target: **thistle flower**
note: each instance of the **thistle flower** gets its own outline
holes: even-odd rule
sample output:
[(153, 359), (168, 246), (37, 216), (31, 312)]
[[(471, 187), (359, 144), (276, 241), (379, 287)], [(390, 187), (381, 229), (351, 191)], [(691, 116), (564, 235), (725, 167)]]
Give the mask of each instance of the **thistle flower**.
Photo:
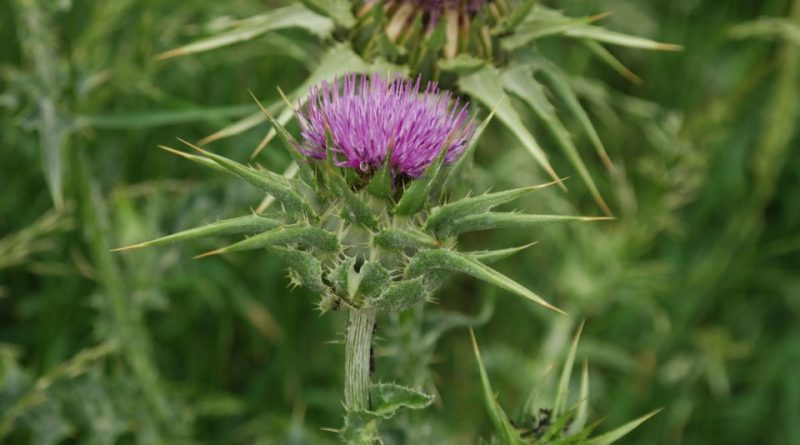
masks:
[[(268, 171), (251, 168), (188, 143), (203, 155), (198, 156), (163, 147), (190, 160), (234, 174), (274, 198), (281, 211), (235, 217), (123, 249), (153, 246), (212, 236), (251, 235), (200, 257), (264, 248), (287, 263), (292, 283), (307, 288), (320, 296), (320, 310), (348, 309), (349, 321), (345, 344), (345, 424), (340, 433), (347, 443), (373, 443), (377, 440), (376, 419), (389, 417), (400, 407), (419, 409), (430, 405), (432, 397), (413, 389), (391, 384), (370, 383), (370, 362), (374, 325), (378, 313), (399, 312), (430, 301), (450, 274), (461, 273), (494, 284), (514, 294), (560, 312), (540, 296), (486, 265), (530, 247), (471, 252), (458, 251), (458, 236), (463, 233), (512, 227), (527, 228), (550, 222), (594, 220), (581, 217), (494, 212), (494, 208), (555, 183), (496, 192), (442, 202), (442, 188), (459, 175), (464, 153), (472, 148), (489, 119), (473, 130), (464, 105), (430, 83), (421, 94), (421, 82), (351, 74), (341, 80), (312, 87), (309, 105), (298, 113), (303, 141), (297, 142), (280, 123), (262, 108), (298, 167), (299, 178), (287, 178)], [(394, 174), (408, 179), (403, 188), (393, 188)]]
[[(304, 155), (325, 160), (329, 148), (337, 165), (357, 169), (362, 174), (367, 174), (384, 166), (387, 156), (392, 155), (389, 164), (393, 173), (417, 177), (433, 162), (442, 150), (446, 150), (444, 163), (453, 163), (464, 150), (475, 128), (468, 121), (467, 104), (457, 99), (453, 102), (451, 92), (440, 93), (436, 83), (429, 82), (421, 94), (421, 77), (414, 80), (388, 79), (376, 74), (371, 76), (350, 74), (332, 84), (326, 82), (311, 88), (308, 106), (298, 114), (303, 141), (298, 148)], [(327, 137), (332, 140), (332, 147), (327, 147)]]

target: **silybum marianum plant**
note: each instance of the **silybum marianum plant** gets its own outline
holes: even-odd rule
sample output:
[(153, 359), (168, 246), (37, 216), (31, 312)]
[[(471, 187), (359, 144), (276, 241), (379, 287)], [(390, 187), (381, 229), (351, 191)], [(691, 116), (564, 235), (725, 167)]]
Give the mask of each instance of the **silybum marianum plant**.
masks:
[(345, 426), (339, 431), (347, 443), (372, 443), (378, 439), (378, 420), (390, 418), (398, 408), (425, 408), (432, 400), (431, 396), (405, 386), (370, 382), (370, 365), (376, 315), (400, 311), (431, 301), (450, 273), (463, 273), (493, 284), (555, 311), (560, 311), (543, 298), (487, 265), (528, 247), (466, 252), (458, 250), (458, 235), (469, 232), (512, 227), (528, 227), (548, 222), (593, 220), (598, 218), (499, 212), (492, 209), (553, 184), (544, 184), (445, 201), (445, 190), (464, 164), (465, 154), (472, 149), (489, 119), (477, 126), (468, 115), (467, 104), (438, 89), (437, 84), (373, 75), (349, 74), (335, 82), (312, 87), (307, 105), (296, 110), (302, 138), (297, 141), (264, 109), (299, 168), (297, 177), (291, 179), (269, 171), (251, 168), (188, 143), (201, 154), (194, 155), (163, 147), (201, 164), (233, 174), (274, 198), (276, 204), (269, 207), (271, 211), (232, 218), (121, 249), (153, 246), (217, 235), (248, 235), (244, 239), (198, 257), (259, 249), (282, 258), (287, 263), (292, 284), (308, 288), (320, 296), (319, 309), (349, 311), (349, 320), (345, 341)]

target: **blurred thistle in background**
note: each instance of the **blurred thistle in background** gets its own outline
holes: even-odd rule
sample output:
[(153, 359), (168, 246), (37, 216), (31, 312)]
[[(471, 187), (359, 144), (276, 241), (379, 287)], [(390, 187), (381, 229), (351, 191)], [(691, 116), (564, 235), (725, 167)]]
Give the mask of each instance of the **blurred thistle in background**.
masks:
[[(286, 86), (292, 103), (304, 103), (309, 87), (351, 71), (421, 75), (470, 100), (472, 115), (497, 111), (467, 162), (471, 167), (459, 196), (535, 184), (572, 174), (568, 191), (544, 190), (515, 204), (528, 213), (595, 214), (604, 206), (618, 218), (613, 223), (545, 226), (532, 231), (483, 232), (459, 238), (459, 247), (526, 244), (534, 234), (540, 244), (492, 267), (547, 296), (571, 317), (540, 312), (469, 279), (454, 279), (441, 289), (439, 305), (388, 316), (375, 345), (376, 381), (398, 381), (436, 396), (433, 407), (400, 413), (384, 425), (386, 443), (476, 443), (510, 427), (496, 415), (500, 405), (520, 433), (545, 431), (555, 399), (539, 397), (572, 388), (567, 413), (590, 386), (589, 418), (610, 417), (596, 429), (601, 434), (659, 406), (665, 409), (622, 438), (621, 443), (800, 443), (800, 381), (792, 368), (800, 359), (799, 306), (800, 225), (798, 123), (800, 2), (772, 0), (750, 4), (696, 0), (657, 2), (642, 0), (486, 2), (458, 32), (457, 51), (445, 54), (447, 19), (426, 27), (424, 13), (403, 22), (395, 39), (386, 32), (403, 2), (386, 2), (362, 15), (366, 2), (308, 0), (303, 2), (59, 2), (15, 0), (0, 5), (0, 177), (5, 191), (0, 197), (0, 441), (11, 443), (326, 443), (337, 439), (320, 429), (340, 426), (343, 349), (324, 342), (341, 338), (347, 321), (343, 315), (314, 316), (314, 298), (301, 289), (288, 294), (282, 260), (258, 253), (227, 254), (222, 261), (191, 261), (191, 252), (173, 246), (114, 256), (109, 249), (270, 206), (257, 191), (171, 158), (155, 147), (181, 134), (235, 160), (257, 153), (254, 162), (295, 175), (291, 156), (274, 141), (278, 134), (246, 92), (255, 91), (281, 125), (298, 135), (294, 112), (271, 86)], [(464, 326), (471, 326), (480, 340), (480, 367)], [(678, 49), (661, 41), (681, 44), (683, 52), (644, 53), (636, 49)], [(589, 363), (574, 380), (569, 361)], [(588, 321), (578, 344), (573, 334), (582, 318)], [(197, 240), (198, 248), (216, 248), (214, 241)], [(559, 379), (546, 378), (562, 362)]]

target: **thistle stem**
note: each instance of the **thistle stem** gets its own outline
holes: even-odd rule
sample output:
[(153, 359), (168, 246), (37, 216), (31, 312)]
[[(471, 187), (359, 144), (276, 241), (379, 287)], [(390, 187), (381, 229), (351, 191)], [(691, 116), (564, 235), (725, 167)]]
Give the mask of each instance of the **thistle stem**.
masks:
[(375, 311), (360, 311), (354, 309), (350, 311), (349, 320), (346, 336), (345, 355), (345, 407), (347, 411), (363, 411), (369, 409), (370, 360), (374, 325), (375, 325)]

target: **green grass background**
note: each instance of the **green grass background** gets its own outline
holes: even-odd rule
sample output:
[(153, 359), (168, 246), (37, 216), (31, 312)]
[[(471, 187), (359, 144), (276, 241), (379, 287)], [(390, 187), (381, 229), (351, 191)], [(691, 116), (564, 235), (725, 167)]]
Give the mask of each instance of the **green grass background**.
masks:
[[(314, 296), (300, 289), (289, 291), (281, 262), (257, 253), (194, 261), (192, 255), (218, 245), (217, 241), (113, 255), (109, 249), (244, 212), (261, 198), (240, 183), (159, 150), (158, 144), (174, 145), (175, 136), (195, 141), (256, 110), (247, 89), (266, 99), (277, 99), (276, 85), (287, 91), (301, 84), (321, 47), (312, 36), (293, 31), (194, 56), (158, 62), (155, 55), (200, 37), (228, 19), (250, 17), (276, 5), (256, 0), (171, 2), (155, 0), (63, 1), (11, 0), (0, 5), (0, 443), (316, 443), (336, 441), (320, 428), (340, 426), (343, 314), (318, 314)], [(514, 246), (536, 239), (539, 245), (497, 267), (571, 312), (562, 318), (465, 278), (457, 278), (443, 290), (425, 332), (441, 338), (433, 345), (407, 328), (419, 312), (379, 321), (378, 375), (436, 383), (437, 404), (394, 425), (399, 430), (425, 430), (440, 443), (469, 444), (490, 432), (467, 330), (443, 328), (460, 314), (492, 316), (475, 328), (494, 387), (509, 414), (518, 413), (532, 389), (548, 385), (548, 366), (563, 357), (577, 324), (587, 320), (576, 360), (589, 362), (592, 414), (605, 430), (659, 407), (664, 409), (621, 443), (709, 444), (800, 444), (800, 118), (800, 2), (788, 0), (740, 1), (696, 0), (548, 1), (574, 15), (614, 11), (603, 23), (610, 28), (685, 46), (678, 54), (615, 49), (615, 54), (644, 80), (639, 86), (622, 79), (580, 47), (557, 39), (541, 41), (542, 50), (572, 73), (594, 80), (578, 84), (584, 101), (618, 170), (609, 174), (591, 154), (589, 141), (578, 138), (579, 147), (618, 217), (616, 221), (474, 236), (466, 243)], [(478, 148), (475, 188), (499, 188), (545, 182), (544, 175), (501, 127), (491, 127)], [(579, 181), (571, 180), (570, 192), (546, 191), (520, 204), (533, 211), (591, 214), (599, 213)], [(267, 130), (264, 125), (210, 146), (233, 159), (245, 160)], [(752, 36), (736, 39), (735, 26), (764, 17), (780, 18)], [(289, 163), (282, 150), (270, 144), (258, 162), (279, 170)], [(561, 175), (574, 175), (566, 161), (550, 150)], [(546, 149), (553, 143), (534, 129)]]

